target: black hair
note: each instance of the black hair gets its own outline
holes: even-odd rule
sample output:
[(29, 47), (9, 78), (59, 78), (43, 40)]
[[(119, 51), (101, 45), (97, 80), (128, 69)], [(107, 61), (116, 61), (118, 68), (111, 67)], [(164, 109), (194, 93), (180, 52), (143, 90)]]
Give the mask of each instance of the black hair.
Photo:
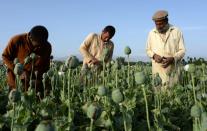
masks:
[(108, 32), (111, 37), (113, 37), (115, 33), (115, 28), (113, 26), (109, 25), (107, 26), (103, 29), (103, 32)]
[(34, 26), (30, 31), (29, 34), (32, 38), (33, 39), (39, 42), (43, 42), (47, 41), (48, 37), (49, 34), (47, 29), (46, 28), (46, 27), (40, 25), (36, 25), (38, 26)]

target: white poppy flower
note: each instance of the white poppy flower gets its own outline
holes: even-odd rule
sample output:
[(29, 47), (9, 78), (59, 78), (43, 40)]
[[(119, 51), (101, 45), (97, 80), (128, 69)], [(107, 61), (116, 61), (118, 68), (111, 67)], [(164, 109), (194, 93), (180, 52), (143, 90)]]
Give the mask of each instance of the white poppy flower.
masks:
[(60, 71), (58, 73), (59, 77), (60, 76), (64, 75), (64, 72)]
[(184, 66), (184, 70), (187, 71), (188, 71), (189, 67), (189, 64), (188, 64)]

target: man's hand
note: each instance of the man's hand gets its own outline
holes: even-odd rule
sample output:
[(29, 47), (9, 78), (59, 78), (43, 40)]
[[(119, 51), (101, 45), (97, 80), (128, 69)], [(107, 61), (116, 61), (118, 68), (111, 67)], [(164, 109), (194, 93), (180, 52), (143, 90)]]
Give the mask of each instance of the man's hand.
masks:
[(94, 58), (88, 62), (91, 64), (98, 65), (100, 63), (98, 59)]
[(170, 64), (174, 63), (174, 58), (172, 57), (163, 57), (162, 63), (163, 65), (162, 66), (163, 68), (167, 68)]
[(153, 59), (156, 61), (154, 62), (161, 63), (163, 59), (160, 55), (154, 54), (153, 57)]

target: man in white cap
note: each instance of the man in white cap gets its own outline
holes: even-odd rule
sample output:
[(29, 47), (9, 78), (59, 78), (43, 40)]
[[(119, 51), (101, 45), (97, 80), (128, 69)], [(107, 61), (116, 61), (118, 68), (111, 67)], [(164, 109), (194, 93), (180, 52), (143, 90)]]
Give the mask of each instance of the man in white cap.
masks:
[[(177, 69), (179, 61), (184, 57), (185, 51), (184, 41), (182, 33), (177, 27), (173, 26), (168, 23), (168, 12), (164, 10), (160, 10), (155, 13), (152, 18), (155, 23), (155, 28), (151, 30), (148, 36), (147, 42), (146, 45), (146, 50), (147, 54), (150, 58), (152, 61), (152, 71), (153, 75), (158, 73), (162, 80), (162, 84), (167, 84), (172, 81), (170, 81), (172, 74), (174, 74), (174, 77), (178, 78), (178, 76)], [(175, 84), (178, 81), (174, 81)]]

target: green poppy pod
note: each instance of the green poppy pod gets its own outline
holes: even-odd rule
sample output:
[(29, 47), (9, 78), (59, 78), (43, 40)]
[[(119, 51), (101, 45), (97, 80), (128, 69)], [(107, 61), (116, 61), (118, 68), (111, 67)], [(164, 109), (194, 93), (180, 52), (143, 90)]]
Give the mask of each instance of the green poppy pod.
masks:
[(30, 56), (33, 61), (36, 57), (36, 54), (35, 53), (31, 53)]
[(55, 128), (52, 124), (52, 122), (48, 120), (43, 120), (45, 121), (41, 121), (40, 124), (36, 127), (35, 131), (55, 131)]
[(102, 85), (98, 87), (97, 95), (98, 94), (100, 96), (105, 96), (107, 93), (107, 88), (104, 86)]
[(193, 73), (196, 71), (196, 66), (193, 64), (189, 64), (188, 72)]
[(13, 62), (16, 66), (17, 63), (19, 63), (19, 59), (17, 58), (15, 58)]
[(14, 68), (14, 74), (17, 75), (21, 75), (23, 72), (23, 68), (24, 70), (23, 64), (19, 63), (17, 63)]
[(42, 75), (43, 79), (48, 79), (48, 77), (49, 77), (47, 73), (43, 73), (43, 77)]
[(66, 65), (71, 69), (76, 69), (74, 68), (78, 67), (79, 63), (79, 59), (75, 56), (72, 56), (66, 61)]
[(198, 104), (196, 104), (192, 106), (191, 109), (191, 116), (194, 117), (200, 117), (202, 111), (201, 110), (201, 109)]
[(32, 60), (33, 59), (29, 56), (27, 56), (24, 60), (24, 65), (29, 64)]
[(135, 75), (135, 80), (137, 84), (144, 84), (146, 79), (145, 74), (142, 70), (141, 72), (136, 72)]
[(109, 119), (107, 119), (104, 124), (105, 127), (108, 128), (112, 126), (112, 121)]
[(112, 99), (115, 103), (119, 104), (119, 103), (123, 102), (124, 98), (123, 94), (121, 93), (120, 89), (114, 89), (112, 92)]
[(131, 54), (131, 50), (129, 46), (126, 46), (124, 50), (124, 51), (126, 55), (130, 55)]
[(16, 89), (12, 89), (9, 94), (9, 100), (12, 102), (19, 102), (17, 101), (21, 100), (21, 93)]
[(93, 103), (88, 107), (87, 111), (87, 115), (90, 119), (94, 119), (94, 120), (98, 119), (101, 114), (101, 108), (96, 104), (98, 103)]

